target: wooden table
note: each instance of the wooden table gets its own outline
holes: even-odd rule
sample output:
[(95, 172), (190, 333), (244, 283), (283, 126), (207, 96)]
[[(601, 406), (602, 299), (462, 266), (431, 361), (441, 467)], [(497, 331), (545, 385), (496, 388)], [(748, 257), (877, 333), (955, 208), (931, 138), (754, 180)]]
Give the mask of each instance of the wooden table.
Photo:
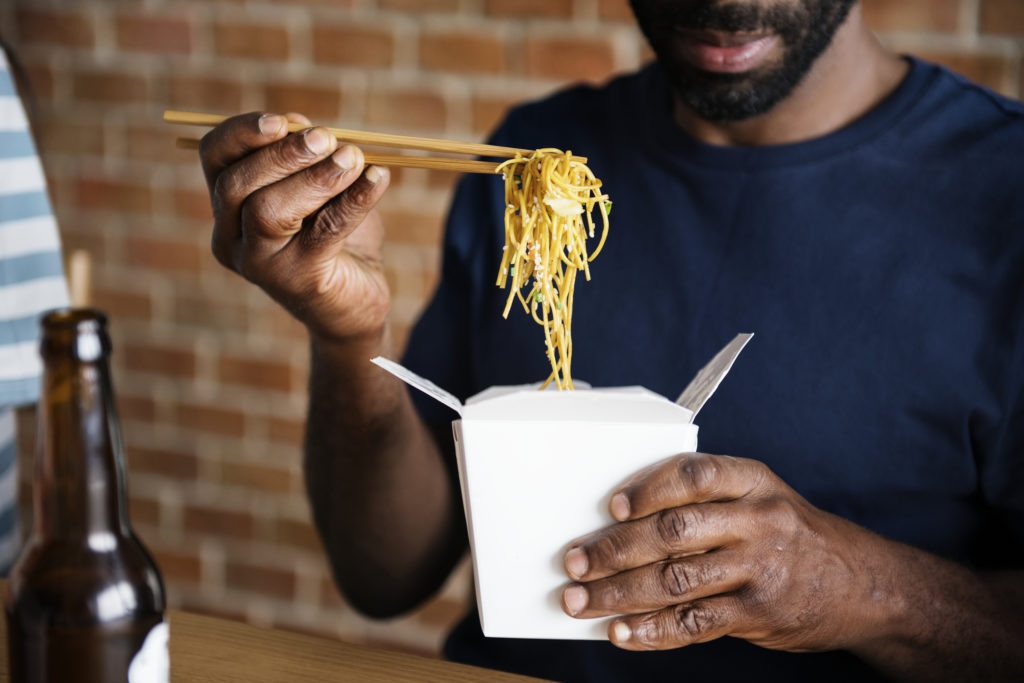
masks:
[[(170, 630), (171, 680), (176, 683), (267, 683), (337, 681), (357, 681), (371, 683), (387, 681), (439, 681), (450, 682), (486, 681), (525, 683), (534, 679), (407, 654), (345, 643), (334, 640), (279, 630), (259, 628), (233, 621), (172, 610), (168, 614)], [(0, 682), (8, 682), (6, 620), (0, 617), (2, 632), (0, 639)], [(5, 581), (0, 580), (0, 596), (6, 591)]]

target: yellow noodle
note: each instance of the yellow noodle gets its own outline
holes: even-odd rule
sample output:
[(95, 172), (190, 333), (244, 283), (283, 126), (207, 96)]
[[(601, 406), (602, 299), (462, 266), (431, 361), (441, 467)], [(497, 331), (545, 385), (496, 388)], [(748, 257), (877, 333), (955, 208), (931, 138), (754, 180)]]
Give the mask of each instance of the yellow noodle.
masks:
[[(507, 317), (514, 299), (518, 298), (526, 313), (544, 328), (545, 351), (553, 369), (543, 386), (553, 381), (559, 389), (573, 389), (570, 367), (572, 355), (571, 322), (576, 275), (581, 269), (586, 279), (590, 280), (589, 263), (603, 248), (607, 236), (609, 200), (601, 191), (602, 184), (585, 164), (573, 159), (571, 152), (547, 148), (538, 150), (529, 157), (518, 156), (501, 164), (496, 172), (502, 173), (505, 184), (505, 243), (496, 284), (503, 288), (512, 283), (502, 316)], [(596, 237), (595, 222), (591, 214), (595, 209), (599, 212), (602, 228), (597, 247), (588, 255), (587, 240)]]

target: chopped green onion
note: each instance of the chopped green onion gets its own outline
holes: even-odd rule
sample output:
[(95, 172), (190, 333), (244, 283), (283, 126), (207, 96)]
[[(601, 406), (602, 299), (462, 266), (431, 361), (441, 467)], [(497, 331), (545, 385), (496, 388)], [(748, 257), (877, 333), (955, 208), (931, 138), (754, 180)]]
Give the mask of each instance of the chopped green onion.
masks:
[(612, 205), (612, 201), (602, 202), (602, 208), (606, 216), (610, 216), (611, 209)]
[(544, 298), (542, 292), (539, 291), (535, 293), (535, 301), (538, 303), (543, 303)]

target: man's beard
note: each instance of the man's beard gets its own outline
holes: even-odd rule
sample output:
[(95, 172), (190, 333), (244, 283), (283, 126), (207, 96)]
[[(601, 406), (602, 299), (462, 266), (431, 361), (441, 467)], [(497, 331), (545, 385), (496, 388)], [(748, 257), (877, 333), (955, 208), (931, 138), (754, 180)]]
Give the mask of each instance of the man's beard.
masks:
[[(712, 121), (738, 121), (765, 113), (790, 94), (833, 40), (836, 32), (857, 0), (800, 0), (794, 3), (780, 2), (766, 7), (759, 4), (744, 2), (721, 4), (699, 0), (683, 2), (678, 0), (629, 0), (638, 22), (679, 96), (701, 118)], [(678, 48), (680, 30), (707, 29), (728, 32), (761, 32), (777, 34), (784, 48), (781, 59), (776, 64), (759, 67), (744, 73), (716, 73), (698, 69), (683, 59)]]

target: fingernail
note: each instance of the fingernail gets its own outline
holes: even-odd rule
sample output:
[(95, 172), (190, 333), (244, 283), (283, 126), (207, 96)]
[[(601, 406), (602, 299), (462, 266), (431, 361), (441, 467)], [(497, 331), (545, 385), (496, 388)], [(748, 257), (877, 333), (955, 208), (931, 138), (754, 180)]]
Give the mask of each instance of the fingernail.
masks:
[(628, 519), (630, 514), (630, 506), (629, 501), (624, 493), (617, 493), (612, 498), (610, 502), (610, 512), (615, 519), (619, 521), (624, 521)]
[(579, 585), (574, 584), (567, 587), (563, 593), (563, 601), (569, 614), (574, 616), (580, 613), (586, 605), (588, 600), (588, 595), (586, 589)]
[(312, 154), (319, 155), (328, 151), (330, 143), (329, 135), (321, 128), (310, 128), (303, 134), (306, 147)]
[(586, 573), (588, 569), (588, 559), (586, 554), (580, 547), (574, 547), (566, 553), (564, 564), (567, 572), (572, 579), (581, 579)]
[(622, 643), (627, 642), (630, 638), (632, 633), (628, 624), (623, 621), (617, 621), (613, 623), (611, 630), (612, 632), (612, 640), (617, 643)]
[(375, 185), (383, 178), (383, 173), (379, 167), (375, 166), (370, 166), (366, 170), (364, 175), (367, 181)]
[(350, 145), (345, 145), (336, 151), (331, 157), (333, 162), (344, 171), (348, 171), (355, 167), (356, 161), (355, 148)]
[(286, 124), (286, 120), (283, 116), (271, 114), (263, 114), (258, 120), (258, 126), (261, 133), (268, 137), (273, 137), (277, 135)]

